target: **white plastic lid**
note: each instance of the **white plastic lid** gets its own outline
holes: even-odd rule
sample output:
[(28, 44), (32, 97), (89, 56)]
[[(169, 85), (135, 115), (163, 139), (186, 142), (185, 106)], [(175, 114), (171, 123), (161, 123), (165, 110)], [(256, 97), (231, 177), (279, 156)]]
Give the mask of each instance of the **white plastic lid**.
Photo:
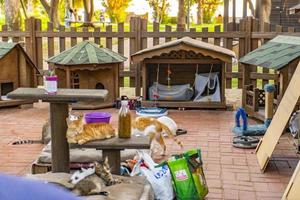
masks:
[(126, 100), (122, 100), (121, 103), (122, 106), (127, 106), (128, 105), (128, 101)]

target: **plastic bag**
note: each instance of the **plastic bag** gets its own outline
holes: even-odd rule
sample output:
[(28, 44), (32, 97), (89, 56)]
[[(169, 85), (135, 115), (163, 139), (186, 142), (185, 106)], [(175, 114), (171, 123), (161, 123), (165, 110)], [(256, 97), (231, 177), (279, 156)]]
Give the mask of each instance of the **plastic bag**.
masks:
[(138, 151), (139, 159), (139, 160), (132, 170), (131, 176), (133, 176), (139, 174), (144, 175), (150, 184), (154, 192), (155, 198), (155, 199), (160, 200), (171, 200), (175, 197), (172, 185), (172, 182), (170, 172), (168, 166), (166, 165), (159, 167), (154, 167), (157, 165), (152, 159), (149, 154), (145, 153), (141, 151)]

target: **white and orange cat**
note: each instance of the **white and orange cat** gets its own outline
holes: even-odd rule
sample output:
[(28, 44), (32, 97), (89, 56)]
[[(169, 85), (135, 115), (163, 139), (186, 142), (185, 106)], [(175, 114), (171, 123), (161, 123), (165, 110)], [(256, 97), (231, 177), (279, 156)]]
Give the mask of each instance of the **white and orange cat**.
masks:
[[(163, 155), (165, 155), (166, 149), (166, 145), (163, 136), (165, 135), (172, 139), (183, 149), (183, 145), (181, 141), (174, 137), (175, 134), (176, 136), (177, 125), (175, 121), (168, 117), (164, 116), (159, 118), (143, 117), (137, 117), (132, 123), (132, 133), (136, 135), (142, 134), (143, 135), (148, 136), (150, 137), (151, 145), (152, 147), (153, 141), (154, 140), (155, 140), (159, 143), (163, 150)], [(150, 148), (150, 156), (154, 153), (152, 148)]]
[(100, 139), (106, 139), (111, 138), (116, 136), (116, 132), (115, 131), (111, 125), (106, 123), (97, 123), (87, 124), (84, 119), (83, 116), (79, 116), (78, 119), (76, 119), (70, 120), (68, 117), (67, 121), (68, 127), (66, 135), (69, 143), (77, 143), (81, 145), (87, 142)]

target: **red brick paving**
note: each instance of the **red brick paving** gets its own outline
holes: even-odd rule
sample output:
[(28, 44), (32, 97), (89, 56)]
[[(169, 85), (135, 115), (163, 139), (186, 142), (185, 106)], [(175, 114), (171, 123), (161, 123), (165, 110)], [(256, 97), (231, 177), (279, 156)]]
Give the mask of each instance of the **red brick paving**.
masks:
[[(232, 137), (231, 128), (234, 124), (234, 113), (227, 111), (212, 111), (202, 110), (182, 111), (172, 110), (168, 113), (176, 120), (180, 127), (188, 130), (188, 134), (179, 136), (180, 140), (184, 142), (184, 150), (195, 148), (201, 148), (204, 162), (205, 173), (210, 192), (207, 199), (239, 199), (243, 200), (264, 199), (280, 199), (298, 161), (298, 157), (296, 154), (290, 138), (287, 134), (282, 137), (268, 168), (266, 172), (262, 174), (258, 166), (254, 150), (245, 150), (233, 148), (231, 144)], [(48, 117), (48, 105), (39, 103), (30, 109), (23, 109), (13, 108), (0, 110), (0, 172), (19, 175), (29, 173), (30, 166), (44, 145), (36, 144), (12, 146), (10, 143), (18, 139), (40, 139), (41, 135), (42, 126)], [(172, 154), (181, 152), (180, 148), (170, 140), (167, 140), (168, 148), (168, 154)], [(113, 114), (112, 123), (116, 126), (116, 120), (117, 110), (113, 109), (108, 109)]]

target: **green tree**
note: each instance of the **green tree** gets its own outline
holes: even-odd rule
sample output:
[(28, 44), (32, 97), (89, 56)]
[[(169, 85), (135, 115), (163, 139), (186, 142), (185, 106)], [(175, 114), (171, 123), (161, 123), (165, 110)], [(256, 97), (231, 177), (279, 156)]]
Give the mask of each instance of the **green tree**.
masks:
[(131, 0), (107, 0), (103, 2), (103, 6), (106, 8), (106, 12), (109, 16), (111, 21), (114, 22), (121, 23), (119, 22), (124, 22), (126, 17), (126, 12), (125, 12), (127, 8), (128, 7)]
[(146, 0), (148, 1), (150, 6), (153, 10), (153, 15), (154, 21), (160, 23), (165, 20), (165, 19), (167, 15), (167, 11), (170, 6), (170, 5), (167, 0)]

